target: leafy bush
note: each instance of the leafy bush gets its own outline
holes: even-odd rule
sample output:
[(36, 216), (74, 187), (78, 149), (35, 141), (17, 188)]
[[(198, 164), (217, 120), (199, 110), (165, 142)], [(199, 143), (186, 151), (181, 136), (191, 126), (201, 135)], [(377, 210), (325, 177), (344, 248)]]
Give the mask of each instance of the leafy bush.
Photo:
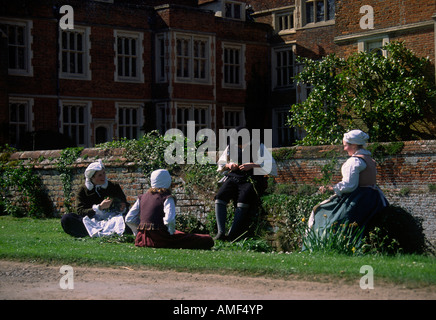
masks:
[(432, 251), (431, 245), (428, 242), (423, 232), (422, 220), (414, 217), (405, 210), (400, 207), (394, 206), (388, 206), (376, 215), (366, 227), (360, 228), (352, 224), (346, 223), (329, 227), (322, 230), (312, 230), (308, 231), (307, 235), (303, 240), (304, 248), (310, 251), (331, 252), (346, 254), (363, 254), (392, 255), (400, 253), (413, 254), (423, 254)]
[[(123, 138), (115, 141), (104, 143), (97, 146), (100, 148), (119, 148), (124, 149), (123, 155), (129, 161), (136, 163), (141, 169), (145, 176), (150, 175), (152, 171), (159, 169), (166, 169), (173, 174), (175, 173), (179, 175), (185, 180), (188, 191), (195, 187), (197, 192), (207, 192), (216, 187), (216, 181), (218, 181), (218, 175), (216, 171), (216, 165), (208, 164), (202, 164), (196, 163), (195, 165), (187, 164), (180, 165), (176, 163), (170, 164), (165, 160), (165, 151), (170, 145), (172, 141), (166, 141), (164, 137), (157, 131), (152, 131), (145, 134), (138, 139), (130, 139)], [(184, 163), (187, 163), (187, 138), (184, 138)], [(202, 142), (196, 141), (194, 153)]]
[(289, 121), (290, 126), (304, 128), (308, 135), (299, 143), (307, 145), (334, 144), (341, 142), (343, 133), (350, 129), (360, 128), (368, 133), (372, 141), (391, 141), (421, 138), (430, 139), (436, 136), (431, 124), (436, 118), (433, 106), (435, 102), (436, 92), (434, 78), (431, 61), (427, 58), (417, 57), (413, 52), (406, 48), (403, 42), (391, 42), (382, 48), (390, 53), (386, 57), (373, 53), (364, 52), (353, 54), (346, 59), (342, 59), (332, 54), (318, 61), (300, 58), (300, 62), (304, 64), (305, 69), (294, 78), (299, 82), (312, 85), (313, 88), (306, 101), (291, 106)]
[(0, 207), (3, 213), (9, 214), (20, 217), (25, 216), (40, 218), (53, 216), (53, 208), (47, 194), (43, 191), (43, 187), (39, 176), (34, 173), (31, 168), (20, 166), (16, 167), (8, 166), (3, 166), (0, 170), (1, 179), (0, 180)]
[(308, 250), (310, 252), (332, 252), (340, 254), (345, 254), (349, 255), (361, 252), (361, 237), (365, 228), (359, 228), (357, 224), (345, 222), (347, 223), (340, 224), (334, 223), (333, 225), (326, 228), (314, 229), (309, 230), (303, 240), (303, 244), (304, 250)]
[(64, 204), (66, 212), (73, 212), (72, 195), (72, 191), (73, 169), (72, 165), (80, 155), (84, 148), (82, 147), (73, 147), (62, 150), (57, 162), (57, 169), (59, 172), (62, 183), (63, 190), (64, 196)]
[(207, 226), (194, 216), (193, 215), (179, 214), (177, 215), (176, 216), (176, 230), (178, 230), (189, 233), (207, 234), (208, 232)]
[(300, 250), (302, 245), (302, 238), (306, 229), (308, 219), (314, 206), (326, 198), (326, 195), (322, 195), (318, 194), (310, 195), (295, 194), (291, 195), (281, 194), (273, 194), (262, 197), (262, 206), (268, 216), (269, 220), (273, 221), (273, 228), (276, 234), (276, 238), (282, 251), (293, 251)]
[(391, 205), (387, 207), (373, 218), (367, 228), (364, 241), (365, 243), (365, 252), (379, 254), (394, 254), (399, 252), (409, 254), (422, 254), (433, 250), (431, 246), (427, 240), (423, 231), (422, 219), (413, 216), (401, 207)]

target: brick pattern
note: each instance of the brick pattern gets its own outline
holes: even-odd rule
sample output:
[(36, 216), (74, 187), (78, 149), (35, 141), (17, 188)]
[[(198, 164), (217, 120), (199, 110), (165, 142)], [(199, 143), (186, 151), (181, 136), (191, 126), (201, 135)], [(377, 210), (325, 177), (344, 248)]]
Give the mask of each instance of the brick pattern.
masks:
[(356, 0), (352, 1), (346, 0), (336, 0), (336, 36), (368, 31), (360, 29), (360, 19), (364, 14), (360, 14), (360, 8), (365, 5), (373, 6), (374, 14), (374, 29), (379, 29), (398, 26), (425, 21), (432, 21), (432, 16), (436, 10), (436, 3), (432, 0), (414, 0), (408, 1), (386, 0), (382, 1), (376, 0)]

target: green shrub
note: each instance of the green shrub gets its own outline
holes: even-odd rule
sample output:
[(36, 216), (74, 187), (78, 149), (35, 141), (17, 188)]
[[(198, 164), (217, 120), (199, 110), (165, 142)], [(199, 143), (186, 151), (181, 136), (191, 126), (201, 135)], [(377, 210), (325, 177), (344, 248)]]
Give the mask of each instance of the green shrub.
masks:
[(192, 233), (205, 234), (209, 233), (207, 228), (205, 224), (203, 223), (193, 215), (179, 214), (177, 215), (176, 216), (176, 230), (183, 231), (183, 232)]
[[(165, 150), (169, 147), (172, 142), (167, 140), (157, 131), (152, 131), (145, 134), (138, 139), (128, 139), (124, 138), (115, 141), (104, 143), (97, 146), (100, 148), (105, 148), (109, 149), (118, 148), (124, 149), (123, 155), (127, 160), (137, 164), (145, 176), (149, 176), (152, 171), (159, 169), (166, 169), (172, 173), (181, 176), (184, 180), (188, 192), (194, 189), (199, 192), (209, 192), (217, 187), (218, 175), (216, 165), (208, 164), (185, 164), (181, 165), (176, 163), (169, 165), (165, 159)], [(187, 163), (187, 138), (185, 138), (184, 163)], [(194, 152), (196, 155), (196, 149), (203, 142), (197, 140)]]
[(303, 244), (304, 250), (308, 250), (310, 252), (321, 252), (328, 253), (335, 252), (333, 253), (352, 255), (352, 254), (361, 253), (361, 237), (365, 228), (359, 228), (356, 224), (345, 222), (347, 223), (339, 224), (335, 223), (327, 228), (313, 229), (309, 230), (303, 240)]
[(306, 229), (308, 219), (314, 206), (326, 198), (326, 195), (317, 194), (311, 195), (293, 194), (295, 195), (277, 194), (272, 194), (262, 197), (262, 207), (271, 222), (273, 220), (273, 230), (275, 231), (275, 235), (281, 250), (286, 251), (297, 251), (301, 249), (302, 243), (302, 237)]
[(43, 188), (42, 183), (38, 175), (33, 172), (31, 168), (20, 166), (16, 167), (8, 166), (3, 166), (0, 170), (1, 179), (0, 180), (0, 209), (4, 213), (19, 217), (26, 216), (39, 218), (53, 216), (53, 208), (49, 199)]
[(387, 207), (373, 218), (367, 228), (365, 235), (365, 252), (377, 254), (394, 254), (398, 253), (415, 254), (422, 254), (433, 251), (431, 244), (427, 240), (423, 231), (422, 218), (418, 218), (413, 216), (403, 208), (391, 205)]
[(57, 169), (61, 178), (64, 196), (64, 206), (67, 213), (74, 211), (72, 201), (72, 186), (73, 176), (74, 170), (72, 166), (77, 159), (80, 155), (84, 148), (82, 147), (73, 147), (62, 150), (60, 156), (57, 161)]

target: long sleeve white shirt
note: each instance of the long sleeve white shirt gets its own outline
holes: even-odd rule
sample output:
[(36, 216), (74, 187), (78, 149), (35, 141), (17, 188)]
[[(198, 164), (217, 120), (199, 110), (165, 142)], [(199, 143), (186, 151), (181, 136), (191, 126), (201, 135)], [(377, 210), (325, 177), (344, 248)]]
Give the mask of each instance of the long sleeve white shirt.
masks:
[[(257, 160), (253, 163), (259, 164), (261, 168), (254, 168), (259, 171), (254, 174), (266, 175), (270, 175), (277, 176), (277, 166), (276, 162), (272, 156), (272, 155), (265, 146), (264, 144), (260, 144), (260, 148), (257, 152)], [(217, 171), (222, 172), (225, 166), (228, 162), (227, 157), (229, 150), (229, 145), (223, 152), (218, 160), (217, 164), (218, 166)], [(246, 147), (246, 148), (250, 148), (251, 144)]]
[(359, 185), (359, 176), (360, 172), (364, 170), (367, 166), (364, 160), (358, 157), (353, 156), (360, 154), (365, 155), (371, 155), (371, 152), (365, 149), (360, 149), (344, 163), (341, 168), (342, 179), (343, 180), (333, 186), (334, 192), (339, 196), (345, 193), (350, 193), (354, 191)]

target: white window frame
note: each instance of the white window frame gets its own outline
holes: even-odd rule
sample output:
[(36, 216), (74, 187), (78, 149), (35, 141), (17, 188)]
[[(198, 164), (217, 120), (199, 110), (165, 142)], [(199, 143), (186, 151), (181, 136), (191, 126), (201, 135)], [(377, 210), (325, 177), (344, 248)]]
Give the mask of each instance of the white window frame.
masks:
[[(115, 53), (114, 62), (115, 66), (114, 79), (117, 82), (126, 82), (143, 83), (144, 79), (143, 66), (144, 68), (143, 55), (144, 50), (143, 45), (143, 33), (139, 32), (126, 31), (120, 30), (114, 30), (114, 49)], [(135, 41), (136, 52), (133, 56), (130, 52), (128, 53), (124, 52), (120, 55), (128, 59), (128, 64), (130, 65), (132, 59), (136, 59), (136, 66), (135, 70), (136, 74), (135, 76), (127, 75), (118, 75), (120, 67), (118, 62), (119, 58), (118, 49), (118, 38), (127, 38), (131, 40)], [(125, 61), (122, 63), (125, 71)], [(129, 67), (129, 74), (133, 70)], [(124, 44), (121, 45), (125, 48)]]
[[(296, 26), (295, 15), (295, 11), (294, 7), (289, 9), (280, 11), (274, 13), (273, 18), (273, 26), (277, 33), (281, 35), (286, 34), (291, 32), (295, 32)], [(289, 25), (287, 26), (289, 27), (284, 27), (285, 24)]]
[[(186, 137), (187, 133), (187, 121), (195, 121), (195, 130), (196, 134), (200, 129), (210, 128), (211, 120), (211, 105), (207, 104), (185, 103), (176, 103), (175, 106), (176, 110), (175, 111), (175, 122), (176, 128), (182, 131)], [(205, 121), (199, 121), (201, 122), (196, 121), (195, 112), (198, 110), (205, 110)], [(179, 110), (188, 110), (184, 113), (180, 113), (180, 118), (179, 115)]]
[[(222, 17), (228, 19), (243, 21), (245, 21), (245, 3), (236, 1), (230, 1), (226, 0), (222, 2)], [(230, 8), (230, 12), (226, 9)], [(240, 8), (238, 12), (236, 8)]]
[(163, 135), (165, 134), (169, 127), (169, 126), (168, 122), (169, 118), (167, 114), (167, 107), (168, 109), (167, 103), (159, 103), (157, 104), (156, 105), (156, 129)]
[[(358, 52), (366, 52), (370, 51), (370, 44), (373, 43), (377, 42), (381, 43), (381, 47), (389, 43), (389, 36), (387, 35), (379, 35), (377, 36), (371, 37), (363, 39), (358, 40)], [(380, 48), (381, 50), (382, 56), (386, 57), (387, 55), (387, 51)], [(375, 48), (371, 50), (371, 51), (375, 49)]]
[[(34, 100), (32, 99), (9, 97), (9, 116), (8, 120), (9, 126), (9, 135), (12, 130), (12, 127), (14, 127), (15, 135), (15, 141), (11, 141), (11, 146), (17, 146), (20, 141), (21, 137), (21, 131), (18, 127), (26, 127), (23, 133), (27, 132), (31, 132), (35, 129), (33, 127), (34, 115), (32, 111), (33, 110)], [(18, 119), (14, 121), (11, 117), (12, 117), (12, 105), (24, 105), (24, 120)], [(11, 139), (10, 135), (8, 139)]]
[[(90, 37), (91, 30), (90, 27), (84, 27), (75, 25), (75, 28), (72, 30), (60, 30), (59, 35), (59, 59), (60, 63), (59, 68), (60, 68), (59, 72), (60, 78), (65, 79), (91, 80), (91, 71), (90, 67), (91, 61), (90, 50), (91, 46)], [(75, 48), (71, 49), (70, 46), (71, 42), (67, 38), (67, 48), (63, 48), (63, 39), (64, 35), (68, 35), (68, 38), (75, 34), (82, 34), (82, 50), (80, 51), (77, 50), (77, 36), (75, 36)], [(82, 72), (72, 72), (69, 68), (69, 59), (75, 59), (75, 65), (78, 66), (78, 56), (81, 51), (83, 55), (82, 60)], [(67, 71), (63, 71), (63, 67), (65, 57), (67, 59)], [(64, 57), (64, 52), (67, 52), (67, 56)]]
[[(284, 114), (289, 113), (289, 105), (284, 107), (280, 107), (273, 109), (273, 121), (272, 128), (276, 128), (273, 131), (273, 146), (288, 146), (292, 144), (295, 140), (295, 129), (290, 127), (286, 125), (286, 120), (283, 119), (282, 123), (279, 123), (279, 121)], [(294, 141), (290, 141), (287, 143), (283, 143), (284, 137), (287, 136), (294, 139)]]
[[(285, 47), (278, 47), (272, 49), (272, 60), (271, 58), (272, 66), (272, 89), (286, 89), (295, 87), (295, 82), (290, 78), (295, 76), (296, 69), (295, 56), (295, 46), (296, 45), (292, 44)], [(289, 62), (289, 58), (287, 66), (282, 66), (284, 65), (279, 66), (277, 56), (278, 53), (284, 53), (289, 51), (291, 54), (291, 58), (292, 60), (290, 65)], [(291, 68), (291, 75), (290, 73), (286, 82), (279, 83), (278, 78), (279, 68), (282, 69), (287, 68)]]
[[(329, 19), (328, 6), (328, 2), (331, 0), (302, 0), (302, 10), (303, 14), (302, 17), (303, 21), (303, 25), (307, 25), (309, 26), (313, 25), (326, 24), (336, 21), (334, 16), (333, 19)], [(317, 14), (317, 4), (319, 3), (323, 3), (324, 9), (324, 15), (322, 19), (318, 19)], [(312, 11), (313, 9), (312, 15), (313, 13), (313, 21), (308, 22), (307, 15), (307, 9), (309, 2), (313, 4)], [(334, 5), (336, 4), (334, 0)]]
[[(116, 136), (117, 138), (138, 139), (141, 135), (141, 130), (143, 126), (144, 120), (143, 111), (144, 105), (140, 103), (120, 102), (116, 102), (116, 126), (117, 124)], [(126, 119), (126, 115), (131, 116), (130, 111), (132, 110), (136, 110), (136, 123), (132, 123), (129, 119), (130, 123), (126, 123), (124, 119)], [(121, 110), (123, 114), (123, 120), (119, 116)], [(121, 127), (124, 130), (122, 135), (120, 135)], [(128, 134), (125, 133), (128, 132)]]
[(156, 47), (155, 45), (156, 66), (155, 70), (156, 70), (155, 78), (157, 83), (165, 83), (168, 79), (167, 75), (168, 71), (168, 49), (167, 45), (168, 41), (167, 34), (163, 33), (161, 34), (157, 34), (155, 39)]
[[(245, 111), (243, 107), (235, 107), (227, 106), (223, 108), (222, 128), (226, 129), (230, 129), (235, 128), (239, 126), (243, 126), (246, 124), (245, 119)], [(239, 123), (235, 118), (238, 113), (239, 117)], [(228, 123), (228, 118), (232, 118), (232, 123)]]
[[(82, 147), (90, 147), (91, 135), (90, 125), (91, 123), (91, 109), (92, 103), (89, 101), (62, 100), (61, 99), (60, 103), (61, 107), (60, 118), (60, 123), (61, 123), (59, 131), (64, 134), (70, 137), (77, 146)], [(84, 108), (83, 118), (83, 122), (80, 122), (80, 117), (76, 115), (76, 121), (71, 120), (71, 107), (80, 107)], [(83, 127), (83, 143), (80, 143), (80, 136), (77, 131), (79, 127)], [(65, 107), (69, 107), (67, 116), (65, 115)], [(68, 118), (69, 122), (65, 122), (65, 116), (69, 117)], [(76, 130), (76, 136), (72, 135), (73, 130)]]
[[(241, 89), (245, 89), (246, 85), (245, 76), (245, 44), (227, 43), (222, 43), (222, 87), (225, 88)], [(234, 61), (229, 61), (229, 58), (228, 58), (226, 62), (226, 50), (239, 50), (239, 60), (237, 63)], [(230, 82), (227, 73), (230, 72), (238, 76), (239, 82)], [(229, 56), (227, 52), (227, 58)], [(237, 70), (234, 69), (237, 68)]]
[[(9, 67), (9, 60), (8, 63), (8, 74), (18, 76), (33, 76), (33, 68), (32, 63), (33, 53), (32, 49), (33, 39), (31, 31), (33, 27), (33, 22), (30, 20), (10, 19), (0, 18), (0, 24), (6, 25), (9, 29), (10, 27), (19, 28), (24, 28), (23, 33), (23, 43), (19, 45), (14, 44), (10, 44), (10, 40), (8, 38), (8, 51), (10, 46), (16, 46), (18, 51), (18, 47), (24, 48), (23, 60), (24, 68)], [(9, 36), (7, 30), (5, 30), (6, 36)], [(15, 53), (18, 55), (18, 52)]]
[[(210, 49), (211, 37), (207, 36), (187, 34), (183, 33), (175, 33), (175, 45), (174, 49), (175, 57), (175, 82), (187, 82), (199, 84), (211, 84), (210, 68), (211, 64), (210, 60), (211, 54)], [(195, 43), (199, 41), (204, 43), (204, 56), (195, 56)], [(204, 63), (204, 77), (200, 77), (196, 76), (196, 67), (200, 61)], [(182, 41), (182, 51), (187, 50), (187, 51), (179, 53), (179, 41)], [(187, 65), (181, 65), (182, 60)], [(181, 69), (183, 73), (179, 73)]]

